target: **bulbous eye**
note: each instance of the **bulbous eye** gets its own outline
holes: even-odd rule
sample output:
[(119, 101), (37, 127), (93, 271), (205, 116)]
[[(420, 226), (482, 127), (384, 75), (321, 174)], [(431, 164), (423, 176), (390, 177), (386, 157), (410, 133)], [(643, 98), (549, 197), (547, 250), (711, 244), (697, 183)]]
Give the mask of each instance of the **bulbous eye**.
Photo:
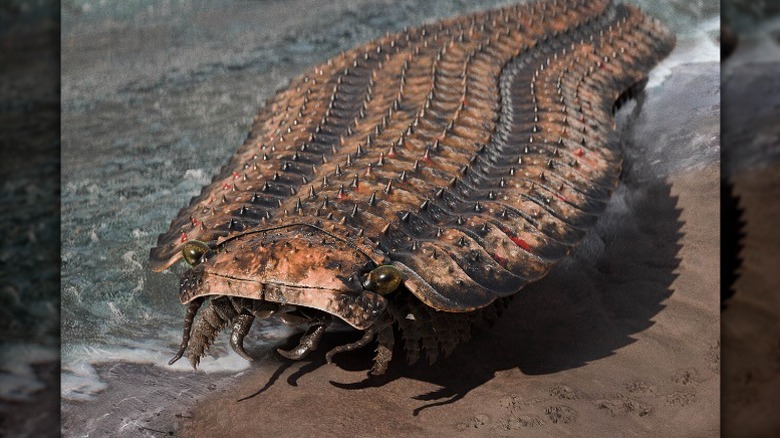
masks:
[(391, 265), (383, 265), (376, 268), (369, 273), (363, 285), (367, 289), (382, 295), (386, 295), (396, 290), (402, 281), (402, 277), (398, 269)]
[(203, 256), (212, 249), (204, 242), (196, 240), (190, 240), (184, 244), (182, 251), (183, 257), (188, 264), (194, 267), (201, 263), (203, 260)]

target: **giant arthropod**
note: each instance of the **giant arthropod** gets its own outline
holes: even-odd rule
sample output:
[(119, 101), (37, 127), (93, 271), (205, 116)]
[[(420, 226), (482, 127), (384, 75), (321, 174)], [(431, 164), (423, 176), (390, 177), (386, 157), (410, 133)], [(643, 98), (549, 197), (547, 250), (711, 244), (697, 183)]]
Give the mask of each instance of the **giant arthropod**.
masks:
[(331, 319), (336, 318), (365, 333), (359, 341), (332, 349), (326, 356), (378, 342), (372, 374), (383, 374), (391, 361), (397, 332), (411, 363), (424, 356), (431, 362), (449, 353), (478, 327), (497, 318), (515, 292), (542, 277), (579, 242), (604, 209), (621, 171), (621, 157), (613, 114), (623, 97), (642, 88), (651, 67), (670, 52), (676, 41), (666, 28), (634, 7), (603, 1), (548, 0), (462, 16), (388, 35), (344, 53), (296, 78), (261, 110), (246, 141), (208, 186), (179, 214), (151, 252), (151, 268), (162, 271), (183, 257), (192, 267), (182, 276), (180, 298), (187, 308), (183, 341), (175, 360), (186, 354), (195, 367), (219, 332), (230, 325), (232, 349), (250, 360), (242, 345), (255, 318), (280, 317), (285, 321), (310, 325), (296, 348), (279, 353), (296, 360), (316, 349)]

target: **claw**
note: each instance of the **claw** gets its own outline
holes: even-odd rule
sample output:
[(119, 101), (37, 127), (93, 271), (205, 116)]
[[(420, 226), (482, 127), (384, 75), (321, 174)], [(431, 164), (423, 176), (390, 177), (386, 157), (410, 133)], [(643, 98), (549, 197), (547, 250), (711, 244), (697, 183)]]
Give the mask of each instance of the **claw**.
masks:
[(167, 364), (172, 365), (182, 357), (189, 343), (193, 322), (196, 315), (204, 300), (204, 298), (199, 298), (190, 302), (187, 308), (183, 332), (182, 342), (177, 353)]
[(291, 360), (299, 360), (305, 357), (309, 353), (317, 349), (327, 326), (329, 321), (325, 321), (316, 323), (310, 327), (309, 331), (301, 337), (298, 346), (290, 350), (277, 349), (277, 352), (284, 357)]
[(326, 353), (326, 360), (328, 364), (332, 364), (332, 359), (334, 355), (347, 351), (351, 351), (362, 347), (366, 345), (373, 340), (376, 334), (376, 330), (373, 326), (364, 331), (364, 334), (362, 338), (355, 342), (335, 347)]
[(230, 345), (235, 352), (248, 361), (254, 361), (254, 358), (245, 351), (243, 344), (244, 339), (251, 327), (254, 320), (254, 316), (249, 314), (241, 314), (234, 319), (232, 332), (230, 340)]

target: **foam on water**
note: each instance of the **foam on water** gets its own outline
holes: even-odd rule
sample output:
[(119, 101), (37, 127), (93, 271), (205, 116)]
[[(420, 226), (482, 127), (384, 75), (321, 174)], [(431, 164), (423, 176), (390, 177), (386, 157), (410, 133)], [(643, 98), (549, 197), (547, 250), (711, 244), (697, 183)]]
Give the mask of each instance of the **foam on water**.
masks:
[(671, 76), (673, 69), (681, 65), (701, 63), (720, 62), (720, 48), (713, 39), (712, 33), (718, 31), (720, 27), (720, 18), (713, 18), (702, 22), (701, 26), (694, 32), (678, 39), (676, 47), (671, 54), (657, 65), (650, 73), (648, 79), (647, 89), (653, 88), (661, 85), (665, 80)]
[[(161, 332), (159, 338), (133, 339), (116, 339), (123, 344), (114, 346), (97, 346), (93, 344), (81, 343), (63, 346), (62, 357), (61, 394), (63, 399), (74, 401), (88, 401), (93, 399), (95, 395), (107, 389), (108, 385), (101, 377), (96, 369), (97, 365), (109, 363), (132, 363), (163, 367), (167, 370), (192, 373), (193, 369), (185, 357), (171, 365), (167, 364), (177, 349), (170, 347), (178, 344), (181, 332), (171, 329)], [(225, 333), (212, 346), (208, 355), (202, 358), (197, 372), (208, 373), (222, 372), (229, 373), (239, 373), (249, 367), (250, 363), (231, 351), (226, 345)], [(283, 325), (263, 325), (254, 330), (247, 339), (246, 346), (249, 351), (268, 350), (279, 341), (293, 334), (293, 330)]]

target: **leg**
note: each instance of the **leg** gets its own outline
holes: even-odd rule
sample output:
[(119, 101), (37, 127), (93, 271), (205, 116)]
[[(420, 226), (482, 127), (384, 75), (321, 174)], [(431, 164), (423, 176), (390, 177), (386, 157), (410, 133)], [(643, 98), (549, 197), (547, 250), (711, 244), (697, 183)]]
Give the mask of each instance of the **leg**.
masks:
[(246, 307), (246, 308), (251, 314), (257, 318), (264, 319), (269, 317), (275, 314), (279, 311), (279, 304), (267, 302), (268, 301), (251, 300), (251, 305)]
[(237, 313), (228, 300), (218, 298), (211, 300), (210, 305), (202, 312), (200, 317), (196, 323), (193, 331), (192, 340), (188, 354), (188, 358), (193, 367), (196, 368), (200, 360), (206, 353), (220, 331), (225, 328), (228, 322), (237, 316)]
[(291, 326), (297, 326), (302, 325), (308, 323), (310, 324), (313, 319), (301, 313), (299, 309), (291, 306), (283, 306), (278, 311), (279, 315), (279, 319), (286, 325)]
[(239, 314), (233, 321), (233, 328), (230, 340), (230, 345), (234, 351), (242, 357), (249, 361), (255, 360), (244, 350), (243, 341), (250, 329), (254, 320), (254, 316), (247, 314)]
[(374, 364), (369, 372), (372, 375), (377, 376), (384, 375), (392, 358), (395, 338), (392, 321), (383, 321), (379, 327), (377, 327), (377, 340), (378, 344), (374, 360)]
[(376, 334), (376, 328), (372, 326), (365, 330), (363, 337), (357, 341), (349, 344), (338, 346), (326, 353), (326, 360), (328, 364), (332, 363), (332, 359), (334, 355), (347, 351), (351, 351), (362, 347), (366, 345), (373, 340)]
[(374, 360), (374, 364), (368, 374), (376, 376), (383, 375), (386, 371), (389, 364), (392, 359), (395, 339), (392, 320), (388, 315), (379, 320), (372, 326), (365, 330), (363, 337), (355, 342), (335, 347), (326, 354), (326, 360), (328, 364), (332, 363), (333, 356), (346, 351), (351, 351), (363, 347), (376, 338), (378, 344)]
[(167, 363), (171, 366), (182, 357), (189, 343), (191, 331), (194, 319), (205, 298), (197, 298), (189, 303), (186, 313), (182, 341), (180, 348), (176, 355)]
[(277, 352), (284, 357), (291, 360), (298, 360), (303, 358), (312, 351), (316, 350), (325, 331), (330, 322), (330, 317), (328, 316), (313, 323), (305, 335), (303, 335), (299, 342), (298, 346), (288, 351), (277, 348)]

